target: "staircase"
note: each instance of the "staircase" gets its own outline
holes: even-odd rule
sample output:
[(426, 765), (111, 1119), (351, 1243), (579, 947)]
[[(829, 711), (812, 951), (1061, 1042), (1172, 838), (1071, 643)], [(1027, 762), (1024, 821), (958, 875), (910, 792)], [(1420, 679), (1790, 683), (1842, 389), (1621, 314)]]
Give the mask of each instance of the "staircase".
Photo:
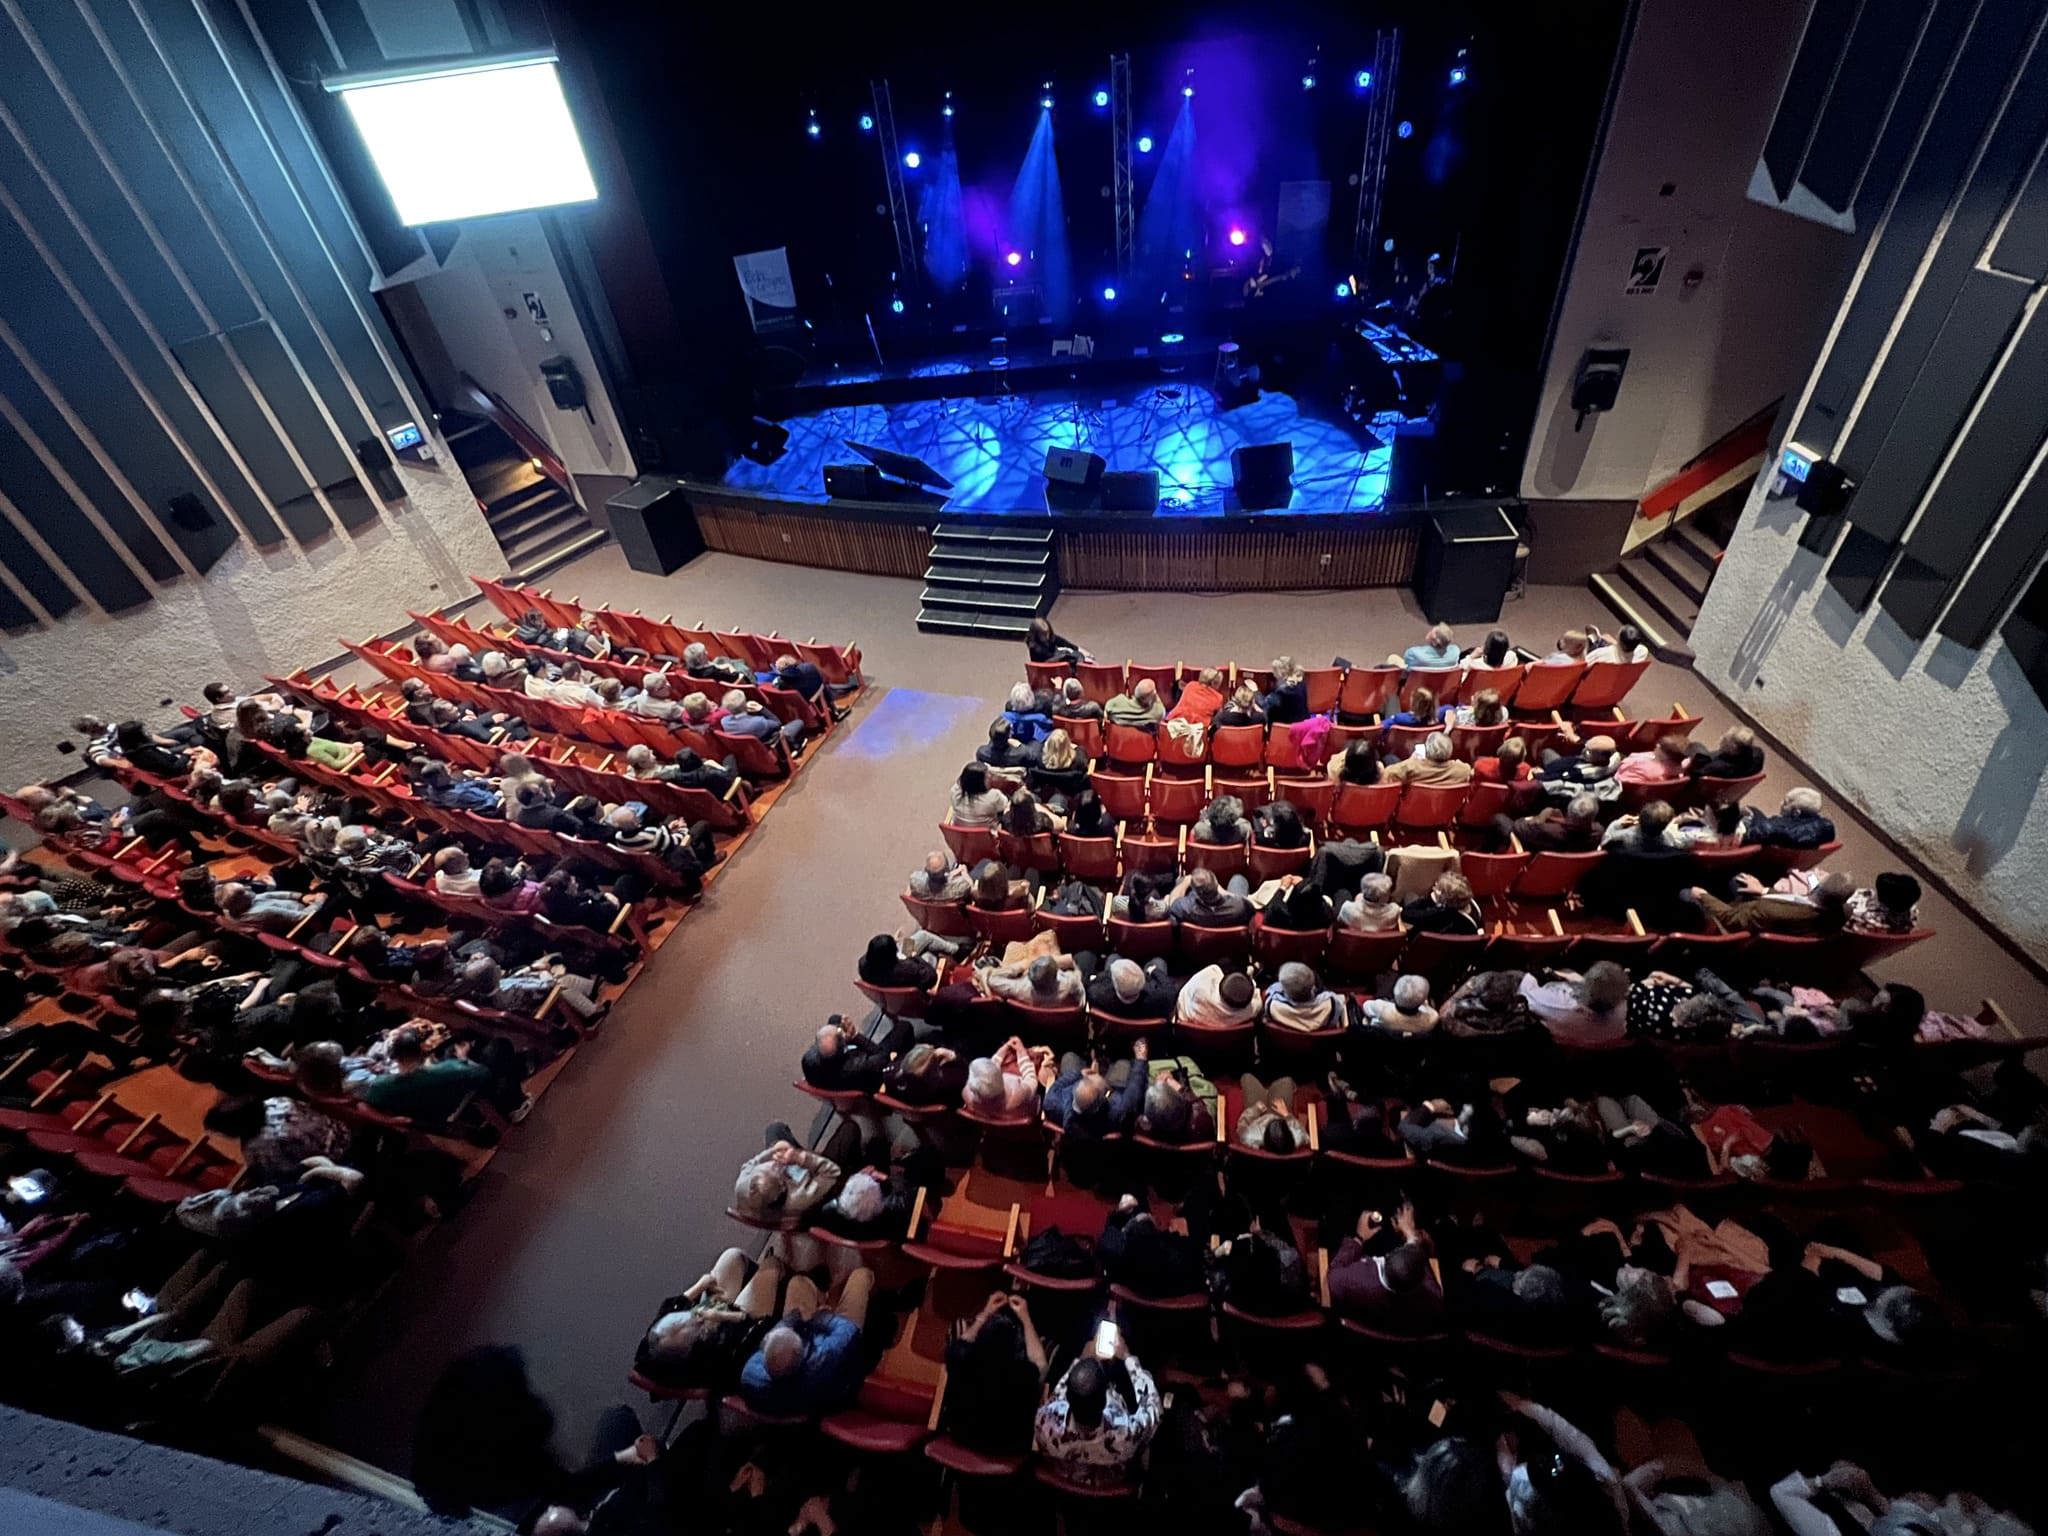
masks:
[(916, 622), (920, 631), (967, 634), (1015, 640), (1023, 637), (1031, 620), (1048, 612), (1059, 591), (1052, 528), (1005, 525), (936, 525)]
[(505, 556), (509, 571), (517, 578), (534, 577), (603, 543), (608, 535), (593, 526), (570, 496), (523, 455), (510, 436), (491, 420), (454, 409), (438, 413), (443, 433)]
[[(1695, 657), (1688, 640), (1725, 546), (1724, 524), (1712, 506), (1664, 531), (1627, 554), (1614, 571), (1594, 574), (1588, 580), (1593, 590), (1619, 618), (1640, 628), (1650, 649), (1659, 659), (1689, 666)], [(1746, 487), (1733, 496), (1734, 511), (1739, 513)]]

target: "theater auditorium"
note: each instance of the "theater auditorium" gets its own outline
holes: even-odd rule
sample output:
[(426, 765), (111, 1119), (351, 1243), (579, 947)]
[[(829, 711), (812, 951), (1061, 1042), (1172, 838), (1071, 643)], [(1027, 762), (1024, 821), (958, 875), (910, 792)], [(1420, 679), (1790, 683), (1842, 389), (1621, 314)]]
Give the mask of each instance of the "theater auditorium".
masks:
[(2048, 1339), (2048, 484), (2048, 0), (1608, 0), (792, 11), (511, 0), (5, 0), (0, 40), (0, 1531), (112, 1536), (1176, 1531), (1254, 1536), (2008, 1536), (2048, 1527), (2037, 1456)]

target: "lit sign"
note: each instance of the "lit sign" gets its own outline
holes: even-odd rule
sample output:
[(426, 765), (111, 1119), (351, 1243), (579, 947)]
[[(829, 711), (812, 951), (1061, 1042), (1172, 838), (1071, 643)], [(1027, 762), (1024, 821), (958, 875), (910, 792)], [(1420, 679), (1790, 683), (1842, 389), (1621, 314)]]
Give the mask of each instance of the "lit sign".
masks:
[(400, 452), (419, 447), (423, 441), (423, 434), (418, 425), (412, 422), (407, 422), (387, 430), (385, 434), (393, 451)]
[(1817, 456), (1796, 445), (1787, 445), (1781, 454), (1780, 471), (1787, 479), (1800, 484), (1805, 482)]

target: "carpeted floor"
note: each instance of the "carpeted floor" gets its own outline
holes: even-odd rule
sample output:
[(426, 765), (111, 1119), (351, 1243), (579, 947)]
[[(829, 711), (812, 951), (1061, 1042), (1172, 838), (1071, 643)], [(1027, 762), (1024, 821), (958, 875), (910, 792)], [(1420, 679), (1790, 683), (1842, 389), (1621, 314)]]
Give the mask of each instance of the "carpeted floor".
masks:
[[(518, 1344), (560, 1417), (562, 1445), (581, 1447), (602, 1408), (633, 1397), (624, 1379), (638, 1337), (659, 1300), (688, 1284), (740, 1232), (723, 1215), (734, 1171), (774, 1118), (806, 1123), (809, 1104), (789, 1087), (808, 1036), (827, 1014), (861, 1004), (849, 980), (863, 941), (903, 920), (895, 892), (932, 845), (948, 782), (982, 739), (997, 701), (1021, 675), (1022, 648), (916, 632), (917, 584), (706, 555), (669, 579), (628, 572), (617, 548), (604, 548), (554, 576), (556, 594), (662, 615), (862, 644), (870, 686), (856, 713), (779, 805), (490, 1167), (469, 1207), (434, 1233), (353, 1340), (314, 1433), (343, 1449), (403, 1472), (419, 1403), (444, 1362), (485, 1341)], [(1211, 596), (1076, 594), (1060, 600), (1057, 625), (1103, 658), (1265, 661), (1280, 650), (1312, 663), (1378, 658), (1415, 640), (1424, 626), (1408, 592)], [(1944, 936), (1895, 960), (1893, 975), (1923, 988), (1935, 1005), (1968, 1010), (1993, 995), (2029, 1028), (2048, 992), (1965, 916), (1930, 890), (1922, 916)], [(1503, 623), (1516, 638), (1543, 645), (1565, 627), (1605, 616), (1583, 588), (1538, 588), (1510, 605)], [(1727, 711), (1689, 671), (1653, 668), (1631, 712), (1664, 712), (1673, 701), (1705, 714), (1708, 733), (1731, 723)], [(1865, 877), (1892, 862), (1855, 824), (1841, 816), (1845, 868)], [(1775, 765), (1757, 800), (1773, 802), (1796, 780)]]

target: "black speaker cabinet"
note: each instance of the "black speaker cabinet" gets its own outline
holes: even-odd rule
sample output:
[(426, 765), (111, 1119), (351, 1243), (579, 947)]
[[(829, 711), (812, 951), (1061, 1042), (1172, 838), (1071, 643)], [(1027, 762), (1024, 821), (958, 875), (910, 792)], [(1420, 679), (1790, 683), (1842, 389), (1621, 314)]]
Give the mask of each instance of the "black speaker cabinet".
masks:
[(1104, 512), (1148, 514), (1156, 513), (1159, 500), (1159, 474), (1157, 470), (1107, 472), (1102, 476), (1101, 488), (1102, 496), (1101, 507)]
[(1519, 535), (1505, 512), (1497, 506), (1449, 508), (1432, 514), (1424, 523), (1414, 588), (1425, 617), (1432, 622), (1465, 624), (1497, 622), (1512, 577)]
[(677, 482), (660, 476), (645, 476), (607, 502), (611, 530), (632, 570), (666, 575), (704, 551), (705, 545), (690, 504)]
[(1245, 510), (1283, 509), (1287, 506), (1291, 497), (1294, 457), (1290, 442), (1250, 445), (1234, 449), (1231, 455), (1232, 477), (1238, 503)]
[(784, 452), (789, 436), (788, 429), (775, 422), (759, 417), (753, 417), (745, 442), (741, 449), (741, 455), (751, 461), (765, 466), (773, 463)]
[(855, 464), (826, 464), (823, 469), (824, 488), (829, 498), (839, 499), (874, 500), (879, 499), (880, 485), (880, 473), (873, 464), (863, 462)]
[(1101, 478), (1105, 469), (1105, 461), (1102, 456), (1081, 449), (1047, 448), (1045, 458), (1044, 473), (1048, 481), (1069, 485), (1093, 487)]

